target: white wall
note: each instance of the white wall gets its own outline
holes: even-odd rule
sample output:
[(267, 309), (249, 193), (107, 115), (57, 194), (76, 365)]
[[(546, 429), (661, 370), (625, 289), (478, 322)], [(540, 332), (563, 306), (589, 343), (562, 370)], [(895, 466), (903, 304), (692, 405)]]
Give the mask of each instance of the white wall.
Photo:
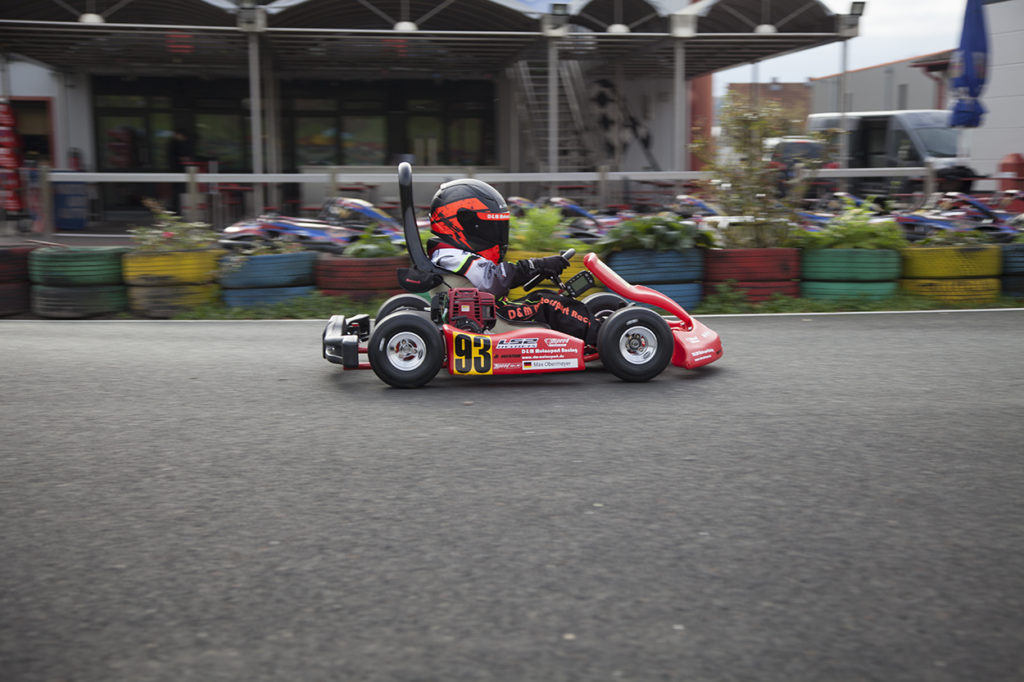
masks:
[(78, 148), (82, 153), (84, 168), (92, 170), (95, 166), (92, 158), (93, 148), (93, 129), (89, 78), (76, 74), (64, 75), (35, 64), (11, 59), (9, 65), (12, 97), (44, 97), (50, 99), (54, 168), (68, 168), (69, 160), (68, 154), (71, 148)]

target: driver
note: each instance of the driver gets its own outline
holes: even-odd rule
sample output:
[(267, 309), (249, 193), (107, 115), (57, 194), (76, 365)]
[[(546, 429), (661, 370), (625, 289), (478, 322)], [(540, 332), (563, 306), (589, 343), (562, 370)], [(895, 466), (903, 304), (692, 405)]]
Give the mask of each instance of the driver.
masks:
[(427, 250), (432, 262), (439, 267), (467, 278), (477, 289), (494, 295), (498, 314), (509, 320), (538, 322), (584, 340), (587, 345), (596, 346), (597, 326), (584, 304), (574, 299), (544, 290), (531, 291), (525, 298), (513, 302), (506, 300), (510, 290), (527, 282), (536, 276), (553, 277), (558, 275), (569, 265), (569, 261), (560, 255), (520, 260), (514, 264), (503, 261), (509, 242), (509, 209), (502, 195), (488, 184), (475, 179), (459, 179), (442, 184), (434, 196), (430, 208), (430, 225), (433, 236), (428, 241)]

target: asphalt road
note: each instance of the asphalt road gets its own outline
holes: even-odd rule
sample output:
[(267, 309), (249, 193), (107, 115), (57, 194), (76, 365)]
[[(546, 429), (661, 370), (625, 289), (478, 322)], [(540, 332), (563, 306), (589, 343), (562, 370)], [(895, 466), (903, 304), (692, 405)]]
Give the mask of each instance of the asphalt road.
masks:
[(725, 358), (700, 372), (671, 368), (649, 384), (624, 384), (602, 370), (531, 378), (458, 379), (442, 374), (423, 390), (390, 390), (370, 372), (347, 372), (320, 359), (321, 322), (0, 321), (0, 681), (26, 681), (555, 681), (559, 680), (956, 681), (1024, 680), (1024, 311), (951, 313), (704, 318), (724, 338)]

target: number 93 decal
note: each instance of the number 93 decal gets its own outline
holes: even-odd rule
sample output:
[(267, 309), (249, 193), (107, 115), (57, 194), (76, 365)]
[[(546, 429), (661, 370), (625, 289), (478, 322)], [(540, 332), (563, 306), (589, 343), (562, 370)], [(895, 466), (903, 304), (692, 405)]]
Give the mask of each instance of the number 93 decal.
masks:
[(454, 374), (480, 375), (492, 373), (493, 363), (491, 338), (485, 335), (455, 333), (452, 340), (453, 370)]

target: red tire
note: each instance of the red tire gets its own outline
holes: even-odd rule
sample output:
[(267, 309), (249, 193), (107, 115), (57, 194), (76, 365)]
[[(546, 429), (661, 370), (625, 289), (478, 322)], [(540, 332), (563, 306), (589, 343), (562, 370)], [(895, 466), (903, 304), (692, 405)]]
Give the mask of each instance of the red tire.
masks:
[(0, 247), (0, 282), (28, 282), (28, 253), (38, 247), (32, 246)]
[(704, 278), (706, 282), (722, 282), (733, 280), (746, 282), (795, 280), (800, 277), (800, 259), (799, 250), (795, 248), (753, 248), (749, 249), (710, 249), (705, 252), (705, 273)]
[[(775, 294), (796, 298), (800, 296), (800, 282), (791, 280), (785, 281), (736, 281), (731, 283), (733, 290), (744, 290), (748, 301), (752, 303), (762, 302), (769, 299)], [(717, 293), (717, 287), (721, 282), (706, 282), (704, 286), (705, 297)]]
[(409, 261), (407, 257), (368, 258), (354, 258), (342, 256), (323, 255), (317, 261), (315, 271), (316, 284), (318, 288), (328, 290), (360, 290), (394, 289), (398, 285), (397, 268), (408, 267)]

